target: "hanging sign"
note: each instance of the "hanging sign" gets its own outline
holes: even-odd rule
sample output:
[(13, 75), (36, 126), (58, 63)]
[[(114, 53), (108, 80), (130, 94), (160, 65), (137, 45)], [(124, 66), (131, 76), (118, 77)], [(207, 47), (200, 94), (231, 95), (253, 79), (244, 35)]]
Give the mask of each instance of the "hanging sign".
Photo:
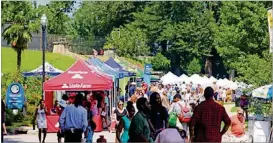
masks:
[(143, 77), (144, 82), (148, 84), (148, 87), (150, 85), (151, 81), (151, 76), (152, 68), (152, 64), (145, 64), (144, 72)]
[(6, 102), (7, 108), (12, 109), (22, 109), (24, 105), (25, 101), (25, 98), (24, 89), (22, 85), (20, 83), (14, 82), (15, 83), (11, 83), (8, 87), (6, 93)]

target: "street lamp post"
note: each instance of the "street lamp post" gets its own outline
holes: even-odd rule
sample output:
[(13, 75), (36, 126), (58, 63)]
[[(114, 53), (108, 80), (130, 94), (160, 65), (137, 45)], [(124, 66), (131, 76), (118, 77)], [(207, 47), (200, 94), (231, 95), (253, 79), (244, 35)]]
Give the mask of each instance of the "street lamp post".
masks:
[(44, 97), (44, 93), (43, 84), (45, 81), (45, 54), (46, 38), (46, 32), (47, 22), (47, 18), (45, 14), (43, 14), (41, 18), (42, 34), (42, 62), (43, 66), (42, 77), (42, 100)]
[[(118, 29), (118, 41), (120, 37), (120, 29)], [(114, 57), (115, 59), (115, 54), (116, 50), (115, 43), (114, 45)], [(112, 39), (115, 40), (113, 35), (112, 34)]]

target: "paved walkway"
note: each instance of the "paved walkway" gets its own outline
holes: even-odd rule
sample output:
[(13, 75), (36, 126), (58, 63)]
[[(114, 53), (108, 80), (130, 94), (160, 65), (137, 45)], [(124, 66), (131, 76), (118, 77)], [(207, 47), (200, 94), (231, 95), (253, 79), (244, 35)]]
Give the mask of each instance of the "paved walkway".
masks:
[[(14, 135), (10, 135), (4, 136), (4, 143), (11, 143), (28, 142), (39, 142), (38, 137), (38, 133), (34, 133), (36, 134), (24, 134)], [(94, 134), (93, 141), (94, 143), (98, 139), (100, 135), (104, 135), (108, 142), (114, 142), (115, 140), (115, 133), (110, 133), (107, 131), (102, 131), (104, 132), (96, 133)], [(55, 133), (48, 133), (45, 142), (57, 142), (57, 134)]]
[[(13, 142), (13, 143), (26, 142), (38, 142), (38, 133), (34, 131), (30, 131), (33, 133), (28, 134), (10, 135), (8, 135), (4, 136), (4, 143), (8, 143)], [(104, 135), (108, 142), (114, 142), (115, 140), (115, 133), (110, 133), (107, 131), (102, 131), (104, 132), (96, 133), (94, 135), (94, 142), (98, 139), (100, 135)], [(56, 133), (48, 133), (47, 135), (46, 142), (55, 142), (57, 141), (57, 137)], [(229, 116), (236, 114), (236, 112), (230, 112), (232, 108), (233, 107), (236, 105), (232, 104), (225, 104), (224, 106)], [(78, 58), (80, 58), (79, 56)]]

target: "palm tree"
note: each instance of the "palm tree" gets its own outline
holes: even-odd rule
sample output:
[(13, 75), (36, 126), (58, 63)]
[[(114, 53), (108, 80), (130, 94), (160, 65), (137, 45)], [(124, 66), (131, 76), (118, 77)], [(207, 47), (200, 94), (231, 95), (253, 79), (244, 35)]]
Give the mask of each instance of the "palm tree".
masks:
[(28, 45), (28, 44), (32, 39), (32, 33), (38, 33), (40, 25), (39, 24), (40, 20), (39, 22), (38, 15), (36, 9), (33, 8), (31, 3), (28, 1), (7, 1), (3, 2), (2, 0), (2, 20), (1, 22), (4, 29), (2, 33), (4, 40), (6, 40), (9, 45), (10, 43), (12, 47), (17, 53), (17, 70), (20, 71), (21, 63), (21, 54), (23, 50), (27, 49)]

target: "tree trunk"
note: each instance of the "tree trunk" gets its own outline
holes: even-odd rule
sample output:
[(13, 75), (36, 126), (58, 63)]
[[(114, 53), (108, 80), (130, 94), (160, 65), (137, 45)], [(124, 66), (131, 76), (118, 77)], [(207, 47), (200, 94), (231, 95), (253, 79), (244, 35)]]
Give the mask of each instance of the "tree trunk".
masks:
[(22, 49), (20, 48), (18, 48), (17, 53), (17, 71), (20, 71), (21, 63), (21, 57)]
[(205, 73), (209, 78), (212, 74), (212, 64), (210, 59), (208, 58), (206, 58), (205, 69)]

